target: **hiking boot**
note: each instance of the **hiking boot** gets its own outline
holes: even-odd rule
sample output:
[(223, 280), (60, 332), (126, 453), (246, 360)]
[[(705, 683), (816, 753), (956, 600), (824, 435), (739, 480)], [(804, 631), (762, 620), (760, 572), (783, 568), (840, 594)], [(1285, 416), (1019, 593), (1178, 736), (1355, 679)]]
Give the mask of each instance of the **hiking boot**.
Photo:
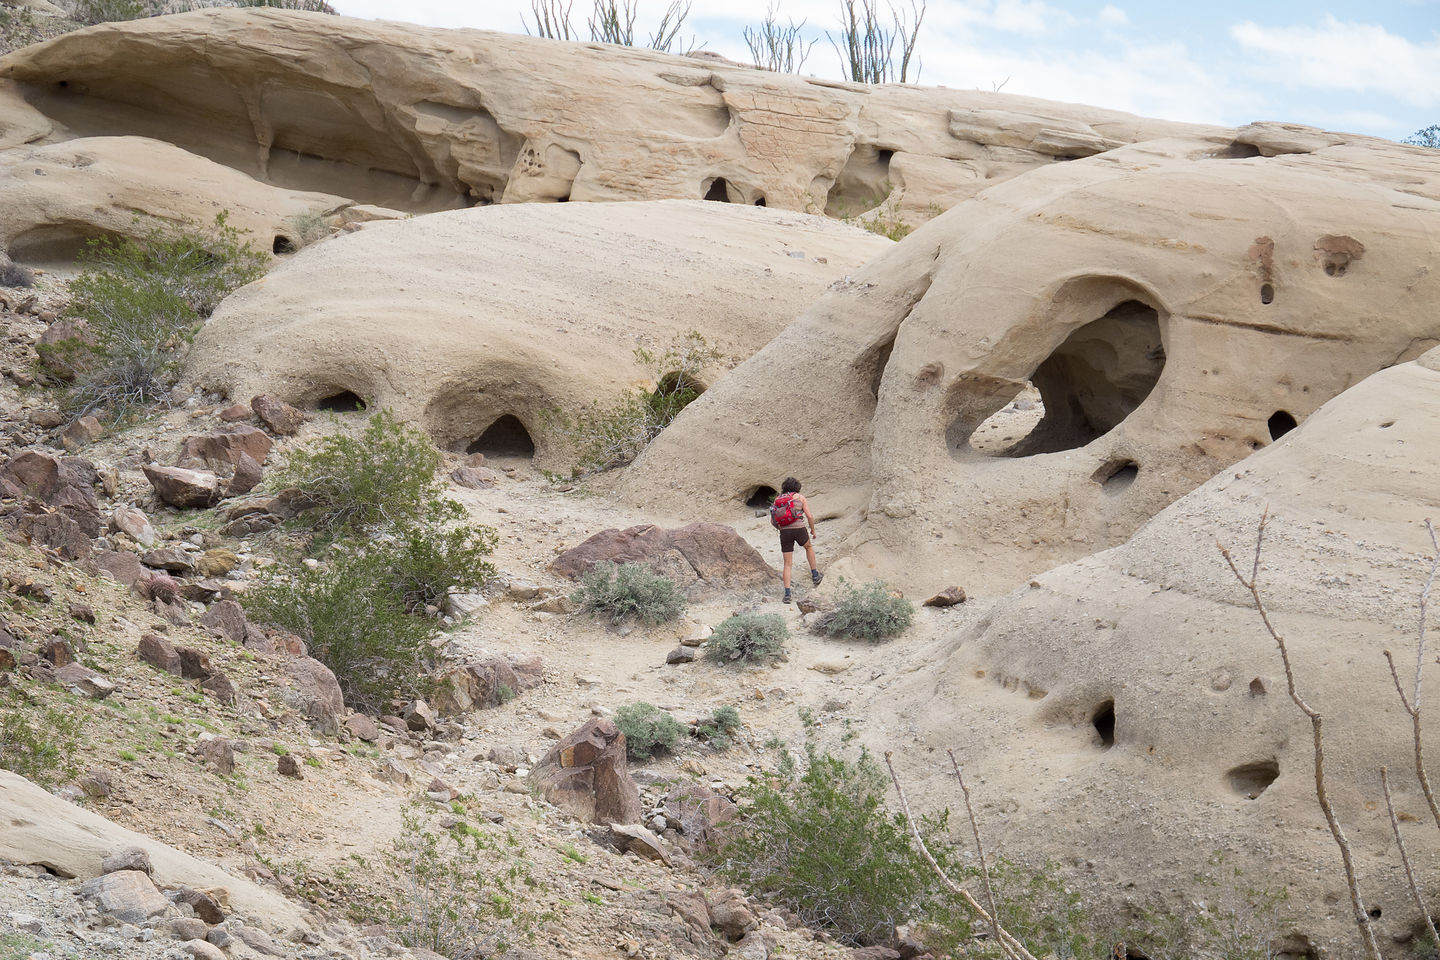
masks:
[(817, 570), (812, 570), (812, 584), (818, 588), (824, 577), (824, 574)]
[(792, 602), (792, 595), (791, 590), (787, 588), (784, 592), (783, 601), (781, 602), (788, 604)]

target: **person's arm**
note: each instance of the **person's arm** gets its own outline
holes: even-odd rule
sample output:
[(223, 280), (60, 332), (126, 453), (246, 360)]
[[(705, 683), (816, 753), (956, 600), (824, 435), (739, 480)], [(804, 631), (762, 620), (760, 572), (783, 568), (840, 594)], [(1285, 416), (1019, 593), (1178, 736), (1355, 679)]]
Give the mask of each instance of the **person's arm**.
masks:
[(808, 500), (802, 496), (801, 499), (804, 512), (809, 528), (812, 539), (816, 535), (814, 519), (809, 507)]

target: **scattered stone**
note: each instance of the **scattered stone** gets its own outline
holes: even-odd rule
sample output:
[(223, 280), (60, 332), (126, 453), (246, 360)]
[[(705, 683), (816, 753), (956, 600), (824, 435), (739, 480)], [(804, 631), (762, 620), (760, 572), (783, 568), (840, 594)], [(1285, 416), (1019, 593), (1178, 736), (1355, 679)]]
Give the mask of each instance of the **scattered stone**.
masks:
[(143, 575), (144, 569), (138, 557), (133, 553), (107, 550), (99, 552), (95, 557), (94, 561), (99, 571), (124, 586), (130, 587)]
[(410, 775), (398, 761), (392, 757), (386, 757), (375, 773), (376, 778), (393, 785), (402, 786), (408, 783), (410, 779)]
[(731, 942), (739, 941), (746, 933), (758, 927), (758, 922), (741, 891), (732, 888), (723, 891), (714, 899), (709, 901), (709, 910), (712, 923)]
[(284, 402), (263, 394), (251, 398), (251, 409), (264, 425), (278, 435), (289, 436), (296, 433), (305, 420), (305, 414), (300, 410)]
[(401, 715), (410, 731), (423, 732), (433, 729), (436, 724), (436, 717), (430, 706), (423, 700), (413, 700), (403, 708)]
[(665, 662), (669, 665), (676, 665), (690, 663), (696, 660), (697, 656), (695, 648), (682, 645), (672, 650), (667, 654)]
[(195, 939), (184, 942), (178, 948), (196, 960), (227, 960), (226, 954), (219, 948), (205, 940)]
[(86, 796), (94, 800), (100, 800), (109, 797), (113, 792), (113, 784), (108, 772), (100, 768), (90, 768), (78, 779), (77, 784)]
[(96, 624), (96, 615), (92, 606), (82, 602), (76, 601), (69, 604), (68, 614), (71, 619), (91, 625)]
[(14, 670), (17, 664), (16, 658), (10, 649), (7, 647), (0, 646), (0, 673), (7, 671)]
[(207, 925), (201, 920), (195, 917), (180, 917), (170, 920), (168, 926), (173, 938), (181, 941), (203, 939), (207, 931)]
[[(867, 947), (852, 949), (849, 954), (850, 960), (901, 960), (902, 954), (898, 951), (882, 945), (876, 945)], [(936, 606), (948, 606), (953, 604), (932, 604)]]
[(178, 546), (151, 549), (141, 555), (141, 561), (145, 566), (173, 573), (187, 574), (195, 569), (195, 562), (187, 551)]
[(223, 600), (213, 604), (200, 619), (200, 624), (217, 632), (232, 643), (242, 644), (246, 641), (248, 622), (243, 609), (240, 604), (232, 600)]
[(299, 780), (304, 780), (299, 759), (293, 754), (286, 754), (277, 757), (277, 771), (280, 775)]
[(708, 904), (702, 894), (697, 892), (676, 892), (668, 896), (666, 901), (671, 910), (698, 932), (707, 936), (711, 935), (711, 922)]
[[(707, 846), (714, 840), (716, 829), (736, 816), (738, 809), (735, 803), (703, 785), (696, 783), (685, 783), (672, 788), (664, 799), (663, 812), (667, 822), (677, 826), (691, 846)], [(705, 776), (703, 769), (697, 776)]]
[(56, 670), (55, 679), (66, 687), (92, 699), (98, 700), (107, 698), (117, 690), (116, 684), (94, 671), (78, 663), (69, 663)]
[(222, 497), (220, 477), (209, 471), (146, 464), (142, 470), (161, 501), (171, 506), (183, 509), (206, 507), (212, 505)]
[(197, 742), (194, 749), (197, 756), (201, 757), (203, 761), (213, 766), (216, 773), (222, 776), (229, 776), (235, 769), (234, 748), (230, 741), (224, 738), (213, 737)]
[(60, 668), (76, 664), (74, 650), (66, 640), (60, 637), (52, 637), (42, 643), (38, 651), (41, 657), (55, 667)]
[(230, 929), (234, 936), (251, 949), (265, 956), (283, 956), (280, 948), (266, 932), (260, 928), (248, 925), (232, 925)]
[(194, 647), (176, 647), (180, 662), (180, 675), (186, 679), (205, 680), (212, 676), (214, 670), (206, 654)]
[(211, 925), (223, 922), (225, 918), (225, 913), (217, 899), (206, 892), (186, 887), (180, 890), (175, 896), (176, 901), (190, 906), (197, 917), (206, 923)]
[(345, 712), (343, 693), (333, 672), (322, 663), (308, 656), (298, 656), (286, 662), (284, 672), (287, 685), (281, 692), (282, 700), (322, 730), (328, 732), (338, 731)]
[(220, 671), (216, 671), (203, 681), (201, 689), (212, 696), (220, 703), (226, 705), (234, 705), (239, 698), (239, 688), (229, 676)]
[(437, 685), (434, 696), (436, 707), (447, 714), (461, 714), (484, 708), (499, 706), (515, 696), (537, 686), (543, 681), (544, 671), (543, 660), (537, 656), (527, 657), (493, 657), (465, 664), (448, 671)]
[(202, 554), (195, 566), (202, 576), (211, 577), (223, 577), (239, 566), (240, 560), (234, 552), (226, 549), (211, 549)]
[(365, 742), (375, 742), (379, 737), (379, 727), (375, 720), (363, 714), (352, 714), (344, 720), (343, 726), (351, 735)]
[(452, 481), (458, 485), (466, 488), (475, 489), (485, 488), (493, 485), (500, 480), (502, 474), (488, 467), (460, 466), (453, 470), (450, 476)]
[(145, 513), (137, 507), (121, 505), (112, 510), (109, 522), (111, 529), (122, 532), (143, 546), (152, 547), (157, 539), (156, 531)]
[(660, 862), (668, 866), (671, 862), (658, 837), (648, 829), (638, 824), (610, 824), (612, 840), (620, 850), (634, 852), (643, 859)]
[(964, 590), (958, 586), (950, 586), (923, 602), (923, 606), (934, 607), (948, 607), (964, 603), (967, 598)]
[(186, 437), (182, 444), (177, 466), (193, 469), (204, 469), (222, 476), (232, 476), (240, 465), (243, 458), (248, 458), (257, 466), (264, 463), (273, 445), (271, 438), (262, 430), (248, 424), (228, 424), (216, 428), (208, 433)]
[(87, 415), (72, 422), (61, 433), (62, 444), (67, 451), (72, 451), (100, 439), (104, 434), (103, 426), (97, 418), (91, 415)]
[(32, 424), (43, 429), (53, 429), (62, 425), (65, 421), (65, 417), (59, 410), (52, 408), (39, 408), (29, 412), (28, 418)]
[(148, 853), (143, 847), (135, 846), (130, 846), (113, 851), (102, 859), (101, 868), (102, 874), (107, 874), (125, 870), (142, 872), (147, 875), (152, 874), (152, 864)]
[(163, 671), (178, 675), (181, 671), (181, 662), (179, 654), (173, 645), (165, 638), (153, 633), (142, 634), (137, 650), (140, 659)]
[(252, 409), (248, 406), (242, 403), (237, 403), (225, 407), (220, 410), (218, 415), (220, 420), (224, 422), (237, 422), (249, 419), (253, 413)]
[(596, 717), (559, 742), (545, 755), (535, 773), (535, 779), (547, 801), (582, 819), (602, 824), (639, 822), (642, 814), (638, 787), (628, 773), (626, 764), (625, 739), (612, 720)]
[(525, 762), (525, 758), (521, 751), (511, 746), (496, 746), (489, 749), (486, 759), (497, 766), (506, 773), (513, 773)]
[(835, 660), (826, 660), (818, 661), (810, 666), (809, 669), (823, 674), (832, 675), (837, 675), (846, 672), (851, 668), (852, 664), (846, 660), (840, 659)]
[(136, 870), (121, 870), (88, 880), (80, 886), (80, 896), (95, 903), (101, 911), (121, 921), (139, 924), (151, 917), (162, 914), (171, 904), (156, 888), (146, 873)]
[(520, 579), (510, 580), (507, 590), (507, 594), (512, 600), (521, 601), (527, 601), (535, 599), (540, 593), (540, 587), (531, 581)]
[(463, 593), (459, 594), (448, 594), (444, 601), (444, 610), (447, 615), (457, 620), (464, 620), (480, 612), (489, 606), (488, 600), (481, 594), (475, 593)]

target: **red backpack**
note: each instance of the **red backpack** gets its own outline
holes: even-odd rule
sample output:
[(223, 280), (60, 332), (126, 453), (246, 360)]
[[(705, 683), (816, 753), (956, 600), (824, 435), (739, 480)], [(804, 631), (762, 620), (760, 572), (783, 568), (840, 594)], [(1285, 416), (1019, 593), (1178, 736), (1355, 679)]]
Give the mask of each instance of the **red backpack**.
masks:
[(777, 528), (791, 525), (803, 521), (805, 515), (797, 494), (791, 493), (783, 493), (774, 500), (770, 508), (770, 517), (773, 526)]

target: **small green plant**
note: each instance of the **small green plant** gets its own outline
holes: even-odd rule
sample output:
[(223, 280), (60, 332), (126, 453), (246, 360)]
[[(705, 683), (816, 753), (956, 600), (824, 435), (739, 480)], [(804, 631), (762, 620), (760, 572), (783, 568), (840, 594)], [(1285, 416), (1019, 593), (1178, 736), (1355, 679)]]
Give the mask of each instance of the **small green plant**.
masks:
[(290, 752), (288, 748), (282, 744), (277, 742), (272, 745), (272, 752), (278, 756), (287, 756)]
[(717, 625), (705, 647), (704, 655), (706, 659), (722, 664), (768, 664), (784, 657), (784, 646), (789, 636), (788, 628), (781, 614), (748, 612), (734, 615)]
[(0, 933), (0, 960), (25, 960), (40, 953), (46, 947), (45, 943), (25, 933), (17, 932)]
[[(299, 249), (321, 240), (330, 235), (330, 230), (326, 222), (323, 210), (316, 209), (303, 212), (288, 217), (285, 222), (290, 229), (291, 237), (286, 238), (290, 243), (292, 249)], [(249, 5), (262, 6), (271, 6), (270, 2), (263, 4), (257, 2)]]
[(302, 517), (310, 526), (327, 533), (351, 532), (363, 533), (384, 527), (423, 520), (429, 508), (443, 501), (444, 485), (435, 477), (442, 461), (439, 452), (426, 435), (403, 423), (388, 409), (371, 414), (361, 436), (330, 435), (292, 453), (285, 465), (271, 474), (270, 484), (275, 490), (293, 486), (303, 490), (312, 506)]
[(486, 560), (499, 541), (495, 530), (484, 526), (461, 524), (445, 527), (442, 522), (464, 518), (463, 506), (445, 498), (430, 505), (424, 523), (406, 522), (398, 526), (384, 551), (392, 566), (391, 584), (408, 611), (415, 612), (429, 605), (439, 604), (449, 592), (477, 590), (496, 574), (496, 568)]
[(118, 755), (121, 760), (133, 762), (137, 760), (138, 756), (134, 751), (127, 749), (123, 749), (118, 752)]
[(678, 618), (686, 608), (685, 598), (671, 580), (656, 573), (643, 563), (614, 564), (605, 560), (582, 577), (581, 585), (571, 598), (585, 611), (608, 615), (613, 623), (620, 623), (632, 615), (646, 625), (656, 625)]
[(741, 728), (742, 723), (738, 710), (732, 706), (726, 705), (715, 709), (710, 718), (701, 721), (696, 724), (695, 735), (706, 742), (717, 751), (727, 750), (731, 746), (733, 733)]
[(74, 756), (79, 746), (83, 724), (83, 715), (74, 711), (52, 708), (36, 713), (33, 724), (23, 708), (17, 707), (0, 714), (0, 767), (44, 786), (75, 775)]
[(501, 682), (497, 688), (497, 698), (502, 705), (516, 699), (517, 693), (509, 684)]
[(580, 864), (585, 864), (589, 859), (582, 854), (572, 845), (567, 844), (560, 849), (562, 856), (571, 861)]
[(153, 227), (138, 238), (100, 238), (91, 241), (81, 258), (82, 272), (71, 284), (67, 316), (85, 328), (85, 338), (57, 343), (41, 356), (42, 364), (74, 376), (64, 401), (73, 412), (84, 414), (103, 408), (119, 413), (151, 404), (169, 403), (170, 391), (179, 377), (185, 350), (201, 324), (228, 293), (262, 276), (267, 258), (248, 244), (222, 211), (207, 228), (191, 223)]
[(655, 753), (673, 753), (687, 733), (687, 727), (667, 712), (645, 702), (623, 705), (615, 711), (614, 722), (626, 739), (627, 756), (630, 760), (649, 761)]
[[(968, 925), (940, 894), (938, 882), (913, 845), (903, 816), (887, 814), (883, 801), (887, 780), (876, 763), (864, 751), (853, 761), (820, 749), (812, 742), (806, 746), (807, 769), (798, 780), (753, 780), (745, 789), (740, 824), (711, 856), (721, 873), (755, 894), (796, 912), (807, 926), (824, 930), (850, 946), (878, 943), (892, 935), (897, 924), (912, 921), (932, 922), (956, 935), (968, 935)], [(946, 816), (925, 823), (924, 833), (944, 834)]]
[(658, 354), (643, 348), (634, 350), (635, 359), (650, 371), (654, 384), (653, 388), (632, 390), (608, 405), (596, 402), (572, 416), (555, 410), (546, 411), (543, 417), (545, 424), (571, 444), (577, 452), (577, 466), (580, 470), (601, 471), (624, 465), (634, 460), (644, 449), (683, 409), (703, 392), (704, 387), (699, 375), (704, 368), (721, 361), (724, 357), (697, 332), (692, 331)]
[(816, 623), (816, 630), (829, 635), (877, 642), (893, 637), (908, 628), (913, 620), (915, 606), (904, 598), (893, 594), (883, 581), (874, 581), (859, 587), (842, 580), (840, 584), (835, 608), (821, 616)]

